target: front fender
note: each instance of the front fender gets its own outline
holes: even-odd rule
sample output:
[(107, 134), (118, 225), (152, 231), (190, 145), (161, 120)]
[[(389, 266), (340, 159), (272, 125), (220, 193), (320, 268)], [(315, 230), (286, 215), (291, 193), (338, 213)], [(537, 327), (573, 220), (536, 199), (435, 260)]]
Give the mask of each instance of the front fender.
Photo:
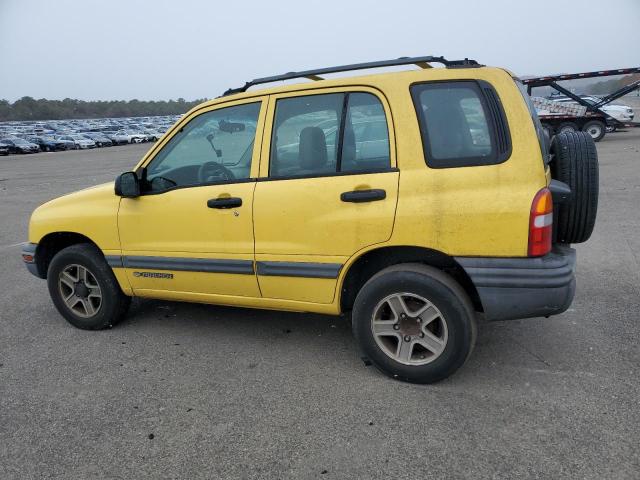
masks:
[(58, 232), (68, 232), (82, 235), (90, 239), (102, 250), (120, 250), (120, 246), (117, 225), (117, 214), (121, 197), (115, 195), (113, 181), (105, 184), (72, 193), (52, 200), (38, 207), (32, 214), (29, 225), (29, 242), (37, 244), (47, 235)]

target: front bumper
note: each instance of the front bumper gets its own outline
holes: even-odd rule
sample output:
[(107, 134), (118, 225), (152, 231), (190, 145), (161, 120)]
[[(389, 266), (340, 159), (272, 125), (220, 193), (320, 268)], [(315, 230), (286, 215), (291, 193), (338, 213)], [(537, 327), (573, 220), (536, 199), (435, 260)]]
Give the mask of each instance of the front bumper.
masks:
[(39, 271), (36, 261), (36, 256), (37, 244), (31, 243), (23, 243), (22, 248), (21, 255), (24, 263), (29, 272), (39, 278), (44, 278)]
[(531, 258), (482, 258), (456, 257), (457, 261), (464, 269), (476, 287), (487, 320), (504, 320), (556, 315), (565, 311), (570, 305), (574, 297), (576, 285), (575, 276), (576, 252), (571, 247), (556, 245), (551, 253), (543, 257)]

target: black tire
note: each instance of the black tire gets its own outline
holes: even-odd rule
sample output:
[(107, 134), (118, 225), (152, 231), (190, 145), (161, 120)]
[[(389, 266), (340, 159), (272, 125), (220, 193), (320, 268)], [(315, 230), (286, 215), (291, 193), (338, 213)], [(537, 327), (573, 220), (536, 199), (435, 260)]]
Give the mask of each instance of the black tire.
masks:
[(617, 129), (617, 125), (613, 124), (615, 125), (607, 125), (606, 128), (606, 132), (608, 133), (612, 133), (616, 131)]
[[(62, 250), (53, 257), (48, 269), (47, 280), (49, 292), (55, 306), (62, 316), (75, 327), (88, 330), (96, 330), (109, 328), (117, 324), (125, 315), (130, 305), (131, 299), (122, 292), (116, 279), (111, 269), (106, 262), (102, 253), (94, 246), (90, 244), (76, 244)], [(65, 303), (61, 286), (59, 282), (63, 272), (72, 265), (78, 265), (87, 269), (97, 282), (102, 297), (94, 315), (88, 317), (84, 317), (78, 314)]]
[(569, 185), (572, 192), (572, 198), (567, 204), (554, 205), (554, 210), (556, 226), (556, 240), (561, 243), (581, 243), (587, 241), (592, 234), (596, 219), (598, 202), (599, 184), (599, 171), (597, 151), (594, 141), (587, 132), (570, 132), (561, 134), (555, 136), (552, 144), (553, 160), (551, 164), (552, 177)]
[(597, 120), (591, 120), (583, 125), (582, 131), (587, 133), (593, 138), (594, 142), (599, 142), (605, 136), (606, 132), (606, 125), (604, 122)]
[[(356, 297), (352, 314), (352, 327), (355, 338), (364, 356), (383, 373), (393, 378), (413, 383), (434, 383), (450, 376), (464, 364), (471, 354), (476, 338), (476, 327), (475, 314), (470, 300), (464, 290), (450, 277), (439, 270), (422, 264), (401, 264), (384, 269), (372, 277), (362, 288)], [(442, 313), (437, 321), (446, 323), (447, 338), (441, 353), (428, 363), (420, 365), (409, 365), (396, 360), (384, 351), (375, 340), (372, 328), (372, 319), (377, 306), (388, 296), (400, 293), (421, 296), (430, 302)], [(400, 332), (401, 338), (396, 342), (401, 343), (404, 333)]]
[(562, 122), (556, 129), (556, 134), (565, 133), (563, 132), (570, 131), (578, 131), (580, 130), (577, 124), (573, 122)]

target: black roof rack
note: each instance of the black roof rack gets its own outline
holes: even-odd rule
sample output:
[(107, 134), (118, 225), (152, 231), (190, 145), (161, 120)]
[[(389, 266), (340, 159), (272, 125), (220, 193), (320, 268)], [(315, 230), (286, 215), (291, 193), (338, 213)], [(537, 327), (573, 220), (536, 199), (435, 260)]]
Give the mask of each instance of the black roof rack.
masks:
[(281, 75), (259, 78), (245, 83), (243, 87), (231, 88), (224, 92), (223, 96), (244, 92), (249, 88), (256, 85), (298, 78), (307, 78), (313, 80), (324, 80), (320, 75), (339, 72), (404, 65), (414, 64), (422, 68), (431, 68), (430, 63), (442, 63), (446, 68), (478, 67), (482, 66), (477, 61), (465, 58), (464, 60), (448, 60), (441, 56), (437, 57), (433, 56), (424, 56), (420, 57), (401, 57), (397, 59), (360, 63), (338, 66), (295, 72), (289, 72)]

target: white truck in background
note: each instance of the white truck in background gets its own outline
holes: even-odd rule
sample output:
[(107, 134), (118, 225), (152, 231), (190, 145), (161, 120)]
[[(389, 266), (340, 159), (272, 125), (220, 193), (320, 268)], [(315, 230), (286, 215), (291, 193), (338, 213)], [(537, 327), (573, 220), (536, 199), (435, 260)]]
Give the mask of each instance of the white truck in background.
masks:
[[(602, 98), (586, 95), (578, 96), (557, 82), (580, 79), (640, 73), (640, 67), (632, 68), (571, 74), (567, 74), (521, 79), (526, 87), (543, 125), (548, 131), (550, 136), (565, 131), (575, 131), (580, 130), (589, 133), (596, 142), (601, 140), (607, 132), (611, 132), (619, 127), (633, 124), (634, 112), (630, 107), (609, 105), (614, 100), (640, 88), (640, 80), (637, 80)], [(531, 95), (533, 88), (549, 86), (562, 95), (554, 99), (544, 98)]]

